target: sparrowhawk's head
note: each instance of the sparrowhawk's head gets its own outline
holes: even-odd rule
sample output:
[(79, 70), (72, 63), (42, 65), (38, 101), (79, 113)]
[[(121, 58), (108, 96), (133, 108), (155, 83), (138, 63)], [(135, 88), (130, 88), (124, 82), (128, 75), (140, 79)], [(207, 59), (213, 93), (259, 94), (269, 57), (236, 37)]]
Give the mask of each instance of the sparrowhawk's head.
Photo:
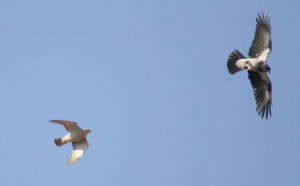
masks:
[(86, 128), (82, 130), (86, 131), (84, 132), (91, 133), (91, 130)]

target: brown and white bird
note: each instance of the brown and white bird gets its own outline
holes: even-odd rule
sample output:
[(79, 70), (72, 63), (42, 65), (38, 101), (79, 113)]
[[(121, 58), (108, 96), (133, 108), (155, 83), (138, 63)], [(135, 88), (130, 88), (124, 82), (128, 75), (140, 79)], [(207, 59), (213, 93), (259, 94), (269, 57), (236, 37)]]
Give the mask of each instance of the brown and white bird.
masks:
[(255, 36), (251, 46), (248, 54), (250, 58), (247, 58), (241, 54), (238, 50), (234, 50), (230, 55), (227, 63), (227, 67), (230, 73), (233, 74), (242, 70), (248, 70), (248, 78), (249, 78), (254, 91), (254, 94), (257, 106), (256, 110), (261, 117), (264, 118), (264, 115), (268, 120), (268, 116), (271, 116), (272, 99), (272, 87), (271, 82), (267, 74), (270, 73), (270, 68), (266, 61), (272, 49), (271, 33), (270, 16), (269, 12), (261, 12), (256, 19), (256, 27)]
[(85, 128), (81, 129), (76, 122), (64, 120), (50, 120), (51, 123), (54, 123), (63, 125), (66, 129), (68, 133), (64, 137), (60, 138), (54, 139), (54, 143), (59, 147), (67, 143), (72, 142), (73, 148), (72, 152), (68, 159), (67, 163), (71, 165), (72, 164), (73, 164), (81, 158), (86, 150), (88, 149), (89, 145), (88, 140), (87, 142), (86, 136), (91, 132), (90, 130)]

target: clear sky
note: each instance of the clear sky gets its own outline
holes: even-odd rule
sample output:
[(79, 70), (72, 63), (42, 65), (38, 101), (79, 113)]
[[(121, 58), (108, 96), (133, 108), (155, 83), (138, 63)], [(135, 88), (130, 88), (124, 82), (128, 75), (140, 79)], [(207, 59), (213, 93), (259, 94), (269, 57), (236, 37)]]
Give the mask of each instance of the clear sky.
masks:
[[(99, 186), (300, 186), (300, 115), (299, 111), (300, 79), (299, 43), (300, 23), (300, 1), (273, 1), (259, 0), (247, 1), (151, 0), (147, 1), (141, 0), (53, 0), (49, 1), (35, 0), (22, 1), (12, 0), (1, 0), (0, 5), (0, 131), (1, 159), (0, 186), (42, 186), (65, 185), (80, 186), (84, 185)], [(271, 70), (270, 78), (273, 86), (273, 117), (264, 121), (257, 115), (253, 91), (245, 71), (231, 76), (226, 67), (228, 55), (236, 48), (246, 55), (254, 36), (256, 15), (267, 9), (271, 15), (273, 50), (268, 60)], [(53, 143), (53, 139), (64, 135), (67, 131), (61, 126), (48, 123), (52, 119), (76, 120), (83, 128), (90, 128), (92, 133), (87, 137), (91, 145), (81, 160), (71, 167), (65, 163), (72, 149), (70, 144), (59, 148)]]

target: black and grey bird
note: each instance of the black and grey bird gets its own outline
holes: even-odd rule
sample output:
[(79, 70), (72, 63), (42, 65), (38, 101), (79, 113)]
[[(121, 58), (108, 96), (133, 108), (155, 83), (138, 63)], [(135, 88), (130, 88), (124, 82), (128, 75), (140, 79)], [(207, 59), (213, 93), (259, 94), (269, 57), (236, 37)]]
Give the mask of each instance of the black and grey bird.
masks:
[(249, 78), (254, 91), (254, 94), (257, 106), (256, 110), (261, 117), (268, 119), (269, 116), (271, 116), (272, 98), (272, 87), (271, 82), (267, 74), (270, 73), (270, 68), (266, 61), (272, 49), (271, 35), (270, 14), (267, 12), (261, 12), (256, 19), (256, 27), (255, 36), (251, 46), (248, 54), (250, 58), (247, 58), (241, 54), (238, 50), (234, 50), (230, 55), (228, 59), (227, 66), (230, 73), (233, 74), (240, 71), (244, 69), (248, 71), (248, 78)]

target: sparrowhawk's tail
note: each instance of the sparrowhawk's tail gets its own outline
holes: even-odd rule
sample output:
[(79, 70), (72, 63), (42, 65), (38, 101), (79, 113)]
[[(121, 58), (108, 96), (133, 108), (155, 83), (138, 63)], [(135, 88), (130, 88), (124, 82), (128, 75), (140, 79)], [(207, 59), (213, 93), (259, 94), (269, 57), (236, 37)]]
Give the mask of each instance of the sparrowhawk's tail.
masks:
[(61, 146), (67, 143), (63, 141), (62, 142), (62, 138), (56, 138), (58, 139), (54, 139), (54, 143), (58, 146)]

